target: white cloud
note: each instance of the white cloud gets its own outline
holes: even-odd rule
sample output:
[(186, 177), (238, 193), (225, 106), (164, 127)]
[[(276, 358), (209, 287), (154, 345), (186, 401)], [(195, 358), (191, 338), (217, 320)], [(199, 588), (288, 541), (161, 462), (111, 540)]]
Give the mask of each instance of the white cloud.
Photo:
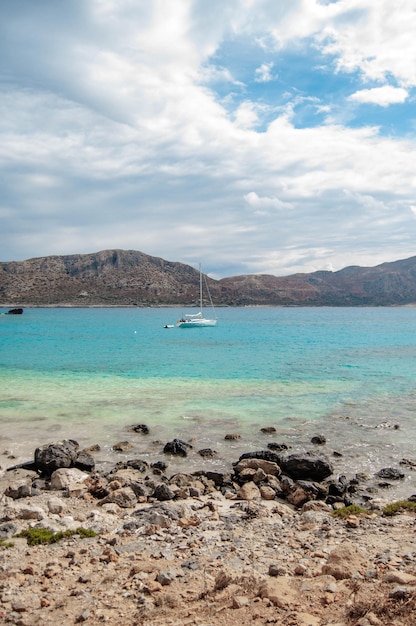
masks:
[(274, 78), (273, 74), (272, 76), (273, 61), (269, 63), (263, 63), (260, 67), (255, 70), (255, 81), (261, 83), (271, 82)]
[[(0, 238), (3, 259), (99, 250), (112, 247), (139, 249), (164, 258), (186, 262), (200, 257), (208, 271), (225, 276), (232, 270), (281, 274), (353, 263), (373, 264), (413, 254), (416, 145), (409, 139), (385, 139), (376, 127), (352, 128), (345, 122), (308, 128), (294, 126), (293, 100), (283, 112), (246, 93), (226, 64), (228, 53), (239, 59), (241, 40), (263, 44), (262, 53), (254, 65), (262, 92), (280, 67), (264, 62), (269, 50), (289, 47), (301, 57), (305, 39), (313, 40), (323, 54), (335, 55), (338, 72), (358, 71), (368, 81), (395, 77), (398, 88), (367, 85), (350, 96), (354, 102), (373, 102), (383, 106), (410, 98), (416, 72), (413, 4), (406, 0), (397, 9), (385, 0), (342, 0), (331, 4), (310, 0), (212, 0), (209, 4), (200, 0), (151, 0), (147, 2), (99, 0), (50, 3), (5, 0), (0, 28), (0, 56), (3, 60), (0, 105), (0, 165), (3, 183), (0, 193), (0, 212), (8, 217)], [(333, 111), (333, 106), (322, 100), (317, 107), (321, 112)], [(237, 101), (231, 114), (222, 104)], [(219, 95), (208, 87), (220, 82)], [(297, 99), (315, 103), (306, 93)], [(266, 128), (260, 122), (267, 113), (269, 123)], [(238, 88), (244, 101), (233, 98)]]
[(261, 197), (255, 192), (251, 191), (243, 197), (249, 205), (258, 210), (265, 210), (275, 209), (279, 210), (286, 209), (292, 209), (293, 207), (292, 203), (285, 202), (276, 197)]
[(398, 4), (392, 5), (389, 0), (343, 0), (332, 6), (336, 12), (334, 18), (323, 23), (321, 31), (316, 38), (321, 42), (323, 51), (328, 54), (337, 56), (338, 69), (349, 72), (359, 70), (366, 79), (373, 81), (385, 81), (388, 76), (393, 76), (404, 88), (416, 84), (416, 44), (413, 34), (416, 28), (416, 14), (413, 0), (403, 0)]
[(361, 103), (367, 103), (376, 104), (383, 107), (386, 107), (392, 104), (396, 104), (405, 102), (409, 95), (406, 89), (392, 87), (394, 86), (384, 85), (386, 86), (360, 90), (349, 96), (349, 100)]
[(241, 103), (237, 110), (235, 114), (235, 120), (236, 124), (239, 128), (243, 128), (248, 129), (253, 128), (256, 124), (258, 120), (258, 116), (256, 112), (256, 107), (252, 102), (246, 101)]

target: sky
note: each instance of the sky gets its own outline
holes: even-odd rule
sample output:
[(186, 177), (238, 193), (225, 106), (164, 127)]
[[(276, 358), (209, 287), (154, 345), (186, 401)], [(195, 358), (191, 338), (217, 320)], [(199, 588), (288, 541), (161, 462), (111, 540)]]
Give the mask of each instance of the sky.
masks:
[(338, 270), (350, 265), (371, 266), (416, 255), (416, 0), (172, 0), (0, 0), (0, 261), (16, 261), (42, 256), (90, 253), (108, 249), (137, 250), (164, 259), (199, 266), (213, 278), (258, 273), (280, 276), (319, 270)]

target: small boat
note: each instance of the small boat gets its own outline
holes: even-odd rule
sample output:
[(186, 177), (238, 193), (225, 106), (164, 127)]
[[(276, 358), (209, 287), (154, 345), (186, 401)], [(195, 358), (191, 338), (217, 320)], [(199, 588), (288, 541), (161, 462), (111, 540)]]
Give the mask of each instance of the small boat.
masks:
[(165, 325), (164, 326), (165, 329), (174, 328), (174, 325), (167, 324)]
[(182, 328), (212, 327), (217, 325), (217, 319), (206, 279), (205, 280), (205, 284), (207, 293), (210, 301), (210, 305), (213, 311), (214, 317), (210, 319), (203, 317), (203, 276), (201, 266), (199, 267), (200, 281), (200, 309), (198, 313), (192, 314), (187, 314), (183, 317), (177, 321), (177, 327)]

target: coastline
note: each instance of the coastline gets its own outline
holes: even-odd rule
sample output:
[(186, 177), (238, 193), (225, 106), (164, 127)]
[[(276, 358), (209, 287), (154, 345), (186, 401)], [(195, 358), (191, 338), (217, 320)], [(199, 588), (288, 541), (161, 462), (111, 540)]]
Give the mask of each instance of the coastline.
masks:
[[(1, 476), (0, 564), (2, 601), (0, 615), (5, 623), (27, 626), (86, 623), (95, 626), (107, 622), (114, 626), (206, 624), (225, 626), (274, 623), (284, 626), (413, 626), (416, 607), (416, 528), (414, 511), (402, 510), (388, 517), (379, 506), (334, 518), (335, 508), (314, 497), (296, 505), (276, 496), (272, 499), (258, 488), (275, 485), (270, 472), (275, 471), (270, 461), (249, 459), (239, 474), (244, 476), (236, 494), (228, 483), (221, 489), (216, 476), (179, 474), (167, 479), (162, 467), (120, 464), (108, 473), (87, 472), (74, 467), (57, 469), (43, 478), (30, 469), (15, 469)], [(15, 536), (32, 528), (68, 533), (53, 544), (28, 545), (28, 538)], [(80, 527), (96, 535), (83, 538)]]

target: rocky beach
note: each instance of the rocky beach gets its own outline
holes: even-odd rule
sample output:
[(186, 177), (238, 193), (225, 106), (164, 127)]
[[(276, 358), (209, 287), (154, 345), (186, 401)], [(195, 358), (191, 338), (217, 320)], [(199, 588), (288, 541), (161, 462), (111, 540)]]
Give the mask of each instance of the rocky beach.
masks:
[(200, 625), (277, 624), (284, 626), (410, 626), (416, 622), (416, 544), (414, 504), (410, 493), (408, 501), (387, 508), (386, 482), (400, 479), (393, 468), (384, 468), (384, 475), (370, 478), (359, 473), (351, 479), (335, 474), (331, 459), (318, 448), (305, 453), (284, 449), (269, 449), (243, 453), (228, 472), (169, 473), (169, 460), (177, 454), (186, 456), (188, 443), (176, 439), (166, 444), (163, 457), (151, 462), (135, 458), (124, 460), (105, 470), (96, 468), (93, 447), (82, 450), (74, 440), (49, 443), (35, 450), (33, 460), (14, 469), (7, 460), (0, 476), (1, 496), (0, 521), (1, 623), (25, 626), (87, 623), (91, 625), (106, 623), (117, 626), (196, 624)]

